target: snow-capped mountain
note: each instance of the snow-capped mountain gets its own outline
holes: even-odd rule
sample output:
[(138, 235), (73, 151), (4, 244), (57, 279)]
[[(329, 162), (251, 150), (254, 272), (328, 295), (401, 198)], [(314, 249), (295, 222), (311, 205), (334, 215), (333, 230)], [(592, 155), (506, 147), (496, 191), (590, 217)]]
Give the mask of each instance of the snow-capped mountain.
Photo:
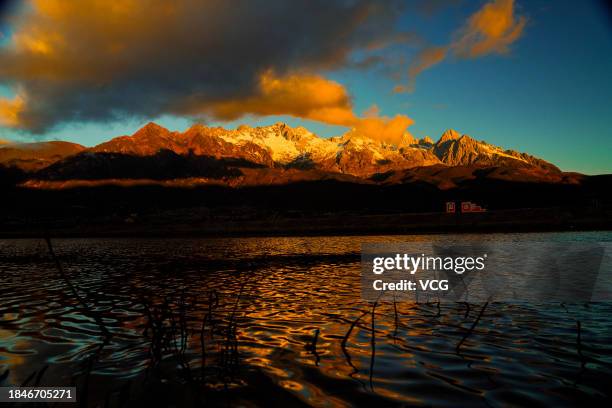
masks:
[[(246, 169), (260, 169), (255, 181), (271, 175), (261, 169), (274, 169), (277, 178), (286, 176), (297, 177), (320, 177), (315, 174), (344, 175), (363, 179), (429, 166), (448, 168), (460, 166), (509, 168), (541, 174), (560, 173), (559, 169), (550, 163), (530, 155), (500, 148), (448, 129), (435, 144), (429, 137), (418, 140), (406, 134), (398, 146), (358, 135), (350, 131), (339, 137), (322, 138), (302, 127), (293, 128), (283, 123), (260, 127), (241, 126), (234, 130), (196, 125), (183, 132), (170, 131), (154, 123), (149, 123), (130, 136), (120, 136), (88, 149), (75, 145), (59, 154), (43, 154), (35, 167), (21, 167), (29, 171), (37, 170), (39, 176), (50, 179), (145, 178), (222, 177), (245, 173)], [(0, 148), (0, 163), (20, 165), (19, 153), (6, 147)], [(20, 147), (25, 158), (35, 160), (31, 153), (36, 150)], [(248, 170), (250, 174), (257, 170)]]
[(558, 168), (550, 163), (525, 153), (521, 153), (511, 150), (504, 150), (501, 148), (487, 143), (483, 141), (478, 141), (467, 135), (461, 135), (454, 130), (450, 129), (443, 133), (438, 142), (433, 145), (433, 152), (443, 163), (451, 166), (464, 165), (499, 166), (501, 165), (515, 167), (531, 166), (545, 170), (559, 172)]
[(430, 138), (416, 140), (407, 135), (398, 146), (356, 135), (349, 131), (342, 136), (327, 139), (319, 137), (303, 127), (292, 128), (282, 123), (261, 127), (241, 126), (234, 130), (196, 125), (183, 133), (172, 132), (154, 123), (150, 123), (131, 136), (120, 136), (88, 150), (92, 152), (121, 153), (141, 156), (154, 154), (161, 150), (169, 150), (181, 155), (204, 155), (219, 158), (241, 159), (267, 167), (282, 167), (304, 169), (315, 169), (364, 177), (383, 172), (440, 164), (451, 166), (466, 165), (535, 167), (543, 170), (559, 171), (554, 165), (530, 155), (502, 149), (451, 130), (446, 131), (435, 144)]

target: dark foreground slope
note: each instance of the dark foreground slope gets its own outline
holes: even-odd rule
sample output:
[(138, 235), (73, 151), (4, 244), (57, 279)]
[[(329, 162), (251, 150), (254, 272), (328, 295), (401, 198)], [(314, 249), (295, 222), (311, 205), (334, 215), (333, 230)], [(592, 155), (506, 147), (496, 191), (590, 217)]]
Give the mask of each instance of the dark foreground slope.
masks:
[[(454, 187), (445, 189), (424, 181), (387, 184), (358, 183), (335, 180), (307, 181), (273, 185), (232, 187), (220, 185), (206, 185), (186, 188), (145, 185), (126, 187), (111, 185), (53, 190), (35, 189), (4, 185), (4, 197), (0, 205), (0, 232), (3, 236), (78, 235), (208, 235), (394, 233), (441, 231), (612, 229), (612, 176), (583, 177), (580, 183), (517, 182), (499, 179), (471, 178), (454, 182)], [(472, 201), (488, 209), (485, 214), (445, 214), (446, 201)], [(10, 174), (17, 180), (20, 175)]]
[[(303, 128), (293, 128), (281, 123), (265, 127), (242, 126), (233, 130), (196, 125), (184, 132), (173, 132), (150, 122), (132, 135), (117, 137), (91, 148), (60, 142), (13, 145), (0, 148), (0, 234), (7, 236), (38, 236), (46, 234), (83, 235), (197, 235), (398, 233), (427, 231), (557, 229), (610, 229), (612, 176), (587, 176), (563, 171), (543, 159), (498, 147), (452, 130), (446, 131), (435, 144), (431, 139), (416, 140), (406, 137), (397, 146), (371, 139), (351, 131), (340, 137), (323, 139)], [(447, 201), (471, 201), (489, 211), (476, 214), (445, 214)]]

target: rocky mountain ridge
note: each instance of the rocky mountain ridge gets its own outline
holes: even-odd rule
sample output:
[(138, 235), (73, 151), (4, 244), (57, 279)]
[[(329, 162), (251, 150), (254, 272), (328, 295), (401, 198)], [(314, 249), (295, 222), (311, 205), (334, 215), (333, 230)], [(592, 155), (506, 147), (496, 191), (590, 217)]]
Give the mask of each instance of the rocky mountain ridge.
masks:
[(241, 126), (234, 130), (196, 125), (183, 132), (173, 132), (153, 123), (149, 123), (131, 136), (122, 136), (96, 146), (88, 151), (140, 155), (151, 155), (161, 150), (170, 150), (178, 154), (208, 155), (217, 158), (239, 158), (267, 167), (281, 166), (290, 168), (315, 169), (364, 177), (388, 171), (441, 164), (451, 166), (466, 165), (532, 167), (549, 171), (560, 171), (557, 167), (543, 160), (527, 154), (503, 149), (458, 133), (454, 130), (447, 130), (435, 144), (430, 138), (416, 140), (407, 135), (398, 146), (348, 133), (340, 137), (321, 138), (302, 127), (293, 128), (283, 123), (262, 127)]
[(459, 166), (492, 167), (499, 166), (541, 173), (560, 173), (559, 169), (552, 164), (528, 154), (507, 150), (460, 134), (454, 130), (447, 130), (436, 143), (429, 138), (417, 140), (407, 134), (398, 146), (356, 135), (349, 131), (341, 137), (322, 138), (302, 127), (293, 128), (283, 123), (260, 127), (241, 126), (234, 130), (196, 125), (183, 132), (171, 131), (154, 123), (149, 123), (130, 136), (119, 136), (91, 148), (65, 142), (38, 142), (38, 149), (30, 149), (21, 144), (19, 150), (15, 150), (17, 145), (0, 146), (0, 163), (20, 167), (28, 160), (36, 160), (36, 152), (42, 152), (37, 164), (21, 167), (28, 171), (39, 170), (49, 167), (58, 170), (66, 163), (76, 169), (71, 173), (78, 173), (79, 162), (88, 162), (87, 166), (82, 166), (85, 172), (92, 160), (101, 161), (118, 155), (138, 158), (153, 157), (165, 157), (162, 152), (168, 152), (180, 157), (197, 158), (203, 157), (223, 161), (233, 161), (235, 167), (259, 167), (304, 170), (351, 175), (361, 178), (369, 178), (375, 175), (428, 166), (454, 167)]

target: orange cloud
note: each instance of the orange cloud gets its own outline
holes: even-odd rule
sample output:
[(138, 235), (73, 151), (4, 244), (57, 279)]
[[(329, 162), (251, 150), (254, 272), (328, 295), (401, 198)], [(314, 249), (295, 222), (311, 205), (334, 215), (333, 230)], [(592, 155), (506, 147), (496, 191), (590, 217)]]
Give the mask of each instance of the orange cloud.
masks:
[(452, 45), (453, 51), (457, 56), (467, 58), (474, 58), (493, 53), (506, 53), (509, 49), (509, 45), (516, 41), (522, 34), (527, 20), (523, 16), (515, 17), (514, 12), (514, 0), (497, 0), (484, 5), (479, 11), (471, 16), (465, 26), (457, 32), (456, 38)]
[(397, 145), (401, 142), (402, 138), (408, 133), (407, 128), (415, 122), (412, 119), (404, 115), (399, 115), (399, 114), (392, 117), (373, 117), (357, 118), (354, 124), (353, 133), (362, 136), (368, 137), (377, 140)]
[(0, 125), (8, 127), (16, 127), (19, 122), (19, 114), (23, 111), (25, 103), (21, 96), (17, 95), (12, 99), (0, 98)]
[(467, 21), (453, 36), (453, 41), (447, 46), (424, 48), (415, 58), (408, 70), (408, 85), (397, 85), (394, 89), (395, 93), (408, 92), (413, 92), (416, 77), (425, 70), (443, 61), (448, 56), (449, 51), (458, 58), (475, 58), (493, 53), (502, 54), (509, 52), (509, 46), (517, 40), (522, 35), (526, 22), (526, 18), (522, 16), (516, 17), (514, 11), (514, 0), (493, 0), (485, 5), (470, 17)]
[(295, 74), (279, 77), (268, 70), (260, 76), (257, 90), (253, 96), (236, 98), (194, 107), (209, 112), (216, 118), (224, 120), (231, 120), (236, 119), (246, 114), (252, 114), (261, 116), (272, 115), (287, 115), (341, 125), (348, 123), (353, 119), (351, 100), (345, 88), (340, 84), (317, 75), (305, 74)]
[(261, 75), (257, 93), (251, 97), (226, 100), (204, 105), (196, 105), (189, 108), (194, 114), (200, 111), (222, 120), (232, 120), (247, 115), (265, 116), (270, 115), (289, 115), (294, 117), (322, 122), (327, 124), (351, 127), (354, 134), (392, 143), (398, 144), (409, 125), (415, 122), (403, 114), (392, 117), (379, 116), (379, 109), (374, 105), (364, 113), (364, 117), (359, 117), (354, 113), (350, 96), (345, 88), (340, 84), (317, 75), (301, 74), (294, 74), (281, 77), (274, 75), (270, 70)]

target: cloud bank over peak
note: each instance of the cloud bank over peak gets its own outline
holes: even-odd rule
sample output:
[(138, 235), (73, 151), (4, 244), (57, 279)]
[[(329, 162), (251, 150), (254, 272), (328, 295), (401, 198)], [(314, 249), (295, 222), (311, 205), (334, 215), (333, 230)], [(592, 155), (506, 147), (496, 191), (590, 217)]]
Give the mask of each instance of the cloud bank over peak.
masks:
[[(17, 95), (13, 98), (0, 98), (0, 125), (40, 134), (64, 123), (113, 121), (128, 118), (150, 118), (168, 114), (235, 120), (245, 115), (287, 115), (340, 125), (370, 128), (372, 123), (383, 127), (392, 122), (392, 118), (360, 118), (354, 113), (349, 92), (340, 84), (326, 79), (321, 73), (346, 66), (353, 51), (379, 49), (372, 44), (387, 44), (406, 40), (393, 29), (403, 3), (399, 0), (377, 1), (355, 0), (238, 0), (231, 2), (220, 0), (195, 1), (130, 0), (119, 2), (100, 0), (73, 1), (57, 0), (31, 0), (10, 18), (11, 36), (0, 47), (0, 84), (11, 86)], [(411, 123), (411, 119), (403, 118), (403, 123)]]

